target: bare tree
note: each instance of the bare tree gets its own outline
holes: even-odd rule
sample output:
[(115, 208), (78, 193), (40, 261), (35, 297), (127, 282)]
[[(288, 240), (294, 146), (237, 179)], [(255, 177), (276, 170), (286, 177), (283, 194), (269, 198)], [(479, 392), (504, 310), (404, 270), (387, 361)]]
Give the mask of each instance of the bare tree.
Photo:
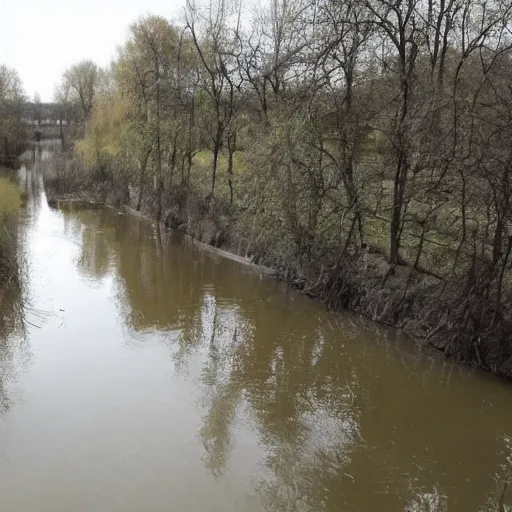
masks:
[(22, 108), (25, 101), (25, 96), (20, 78), (16, 71), (4, 65), (0, 65), (0, 153), (6, 160), (20, 152), (26, 139), (26, 131), (22, 121)]
[(64, 74), (64, 80), (69, 85), (69, 89), (75, 97), (80, 106), (83, 121), (88, 121), (92, 110), (94, 97), (98, 83), (99, 75), (99, 69), (96, 64), (89, 60), (84, 60), (68, 69)]

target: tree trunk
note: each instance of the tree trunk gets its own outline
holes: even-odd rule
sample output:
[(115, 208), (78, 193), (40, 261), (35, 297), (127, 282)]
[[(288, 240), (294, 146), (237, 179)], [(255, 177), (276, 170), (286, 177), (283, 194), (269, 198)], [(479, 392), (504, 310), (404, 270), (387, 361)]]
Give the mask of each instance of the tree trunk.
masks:
[(393, 207), (390, 228), (390, 255), (389, 260), (391, 265), (397, 265), (399, 262), (400, 236), (401, 219), (402, 215), (403, 198), (405, 183), (404, 183), (406, 175), (402, 168), (403, 164), (403, 155), (400, 155), (397, 166), (393, 189)]
[(156, 86), (156, 129), (157, 173), (157, 221), (159, 222), (162, 217), (162, 198), (164, 189), (163, 180), (162, 169), (161, 146), (160, 119), (160, 81), (158, 60), (155, 57)]
[(189, 115), (189, 125), (187, 143), (187, 156), (186, 154), (187, 162), (187, 191), (190, 187), (190, 178), (192, 165), (193, 155), (193, 151), (192, 144), (195, 109), (195, 101), (193, 95), (191, 102), (190, 110)]
[(496, 297), (496, 307), (492, 323), (494, 323), (497, 315), (501, 309), (502, 293), (503, 280), (506, 269), (509, 259), (512, 248), (512, 238), (509, 235), (507, 248), (503, 262), (499, 277), (497, 290)]
[(210, 197), (209, 198), (211, 203), (213, 202), (215, 190), (216, 181), (216, 177), (218, 162), (218, 158), (220, 151), (220, 142), (217, 138), (214, 143), (213, 151), (212, 166), (212, 181)]
[(233, 185), (234, 165), (233, 167), (234, 154), (236, 150), (236, 132), (229, 136), (228, 141), (228, 183), (230, 191), (230, 208), (233, 204)]
[(175, 168), (176, 170), (177, 150), (177, 134), (174, 138), (173, 145), (173, 149), (171, 153), (170, 164), (169, 187), (172, 191), (172, 185), (174, 174)]

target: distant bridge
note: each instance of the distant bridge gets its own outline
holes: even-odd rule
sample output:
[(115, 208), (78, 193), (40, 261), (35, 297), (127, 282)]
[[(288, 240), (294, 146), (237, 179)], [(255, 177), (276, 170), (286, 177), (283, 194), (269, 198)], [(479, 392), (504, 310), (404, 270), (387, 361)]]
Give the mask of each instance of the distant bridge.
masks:
[(30, 138), (36, 141), (47, 139), (52, 139), (59, 138), (67, 133), (67, 128), (68, 123), (67, 119), (62, 119), (63, 113), (61, 106), (55, 103), (40, 103), (36, 104), (32, 102), (26, 102), (23, 107), (21, 116), (23, 123), (29, 126)]
[(22, 119), (26, 122), (35, 122), (49, 124), (55, 124), (60, 118), (62, 114), (62, 108), (56, 103), (41, 103), (25, 102), (22, 108)]

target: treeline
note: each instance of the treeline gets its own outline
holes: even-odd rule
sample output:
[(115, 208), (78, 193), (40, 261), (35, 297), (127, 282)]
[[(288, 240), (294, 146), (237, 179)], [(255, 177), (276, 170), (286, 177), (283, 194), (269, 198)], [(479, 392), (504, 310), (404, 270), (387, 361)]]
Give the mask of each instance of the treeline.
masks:
[[(21, 81), (16, 71), (0, 64), (0, 172), (2, 166), (15, 167), (18, 157), (24, 149), (27, 139), (26, 129), (22, 119), (25, 95)], [(16, 217), (21, 205), (21, 199), (20, 192), (16, 184), (6, 177), (0, 174), (0, 305), (2, 305), (7, 282), (14, 286), (18, 280), (18, 246)], [(5, 319), (10, 313), (6, 310)]]
[(22, 83), (16, 71), (4, 65), (0, 65), (0, 164), (8, 165), (12, 165), (16, 157), (23, 151), (27, 136), (25, 127), (22, 121), (24, 103), (26, 99)]
[(53, 183), (61, 192), (77, 186), (110, 184), (119, 201), (152, 212), (158, 220), (274, 267), (291, 282), (337, 307), (346, 306), (378, 320), (402, 326), (464, 360), (476, 362), (496, 372), (512, 375), (510, 254), (512, 249), (511, 215), (512, 127), (512, 4), (504, 0), (343, 0), (271, 0), (268, 8), (251, 12), (241, 1), (211, 0), (207, 6), (189, 2), (179, 23), (153, 15), (134, 22), (110, 69), (102, 70), (87, 60), (66, 71), (57, 98), (64, 109), (71, 104), (79, 109), (83, 130), (75, 145), (76, 161), (68, 163), (66, 179)]

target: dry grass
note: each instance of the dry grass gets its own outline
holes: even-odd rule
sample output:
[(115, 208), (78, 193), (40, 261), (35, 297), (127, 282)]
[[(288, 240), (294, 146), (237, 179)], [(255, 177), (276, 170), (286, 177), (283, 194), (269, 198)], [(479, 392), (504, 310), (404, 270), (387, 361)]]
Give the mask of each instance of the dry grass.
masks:
[(20, 209), (22, 201), (21, 194), (18, 186), (6, 177), (0, 177), (0, 220), (18, 213)]
[(21, 194), (18, 186), (7, 177), (0, 177), (0, 273), (0, 282), (6, 282), (16, 269), (17, 248), (16, 237), (10, 234), (9, 224), (9, 220), (19, 212), (22, 202)]
[[(208, 150), (204, 149), (195, 154), (193, 161), (193, 166), (191, 176), (191, 180), (200, 195), (207, 196), (211, 190), (212, 153)], [(226, 153), (221, 153), (218, 159), (218, 163), (216, 179), (216, 190), (215, 194), (216, 198), (226, 202), (229, 200), (228, 173), (228, 157)], [(247, 166), (245, 160), (245, 152), (237, 151), (233, 157), (233, 176), (235, 195), (236, 199), (238, 189), (237, 184), (247, 170)]]

